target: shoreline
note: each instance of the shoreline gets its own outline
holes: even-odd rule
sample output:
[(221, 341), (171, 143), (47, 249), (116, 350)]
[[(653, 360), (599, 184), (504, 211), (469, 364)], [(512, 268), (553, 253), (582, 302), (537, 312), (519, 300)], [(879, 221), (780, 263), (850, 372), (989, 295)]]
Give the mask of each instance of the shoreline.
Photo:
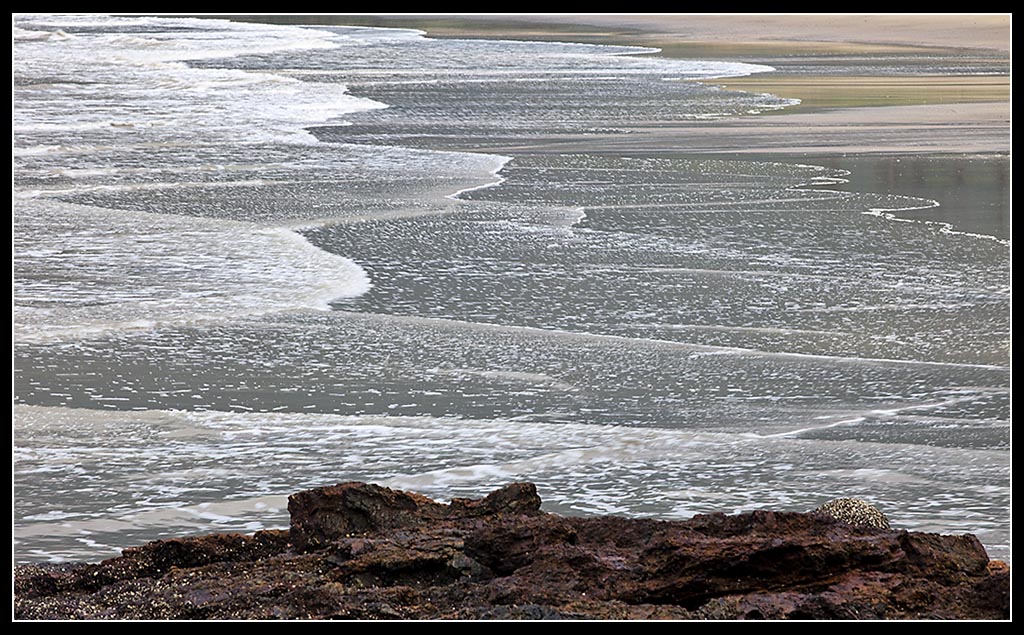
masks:
[[(882, 16), (858, 16), (859, 23), (818, 16), (444, 16), (343, 18), (350, 23), (420, 29), (435, 38), (467, 37), (552, 40), (660, 48), (656, 55), (673, 58), (697, 57), (773, 65), (775, 71), (739, 77), (702, 80), (723, 90), (763, 92), (801, 100), (801, 104), (748, 116), (666, 125), (656, 123), (589, 138), (541, 138), (527, 145), (480, 144), (465, 150), (509, 155), (562, 153), (661, 156), (703, 155), (747, 159), (815, 161), (830, 167), (861, 166), (865, 172), (851, 175), (850, 187), (910, 193), (940, 202), (938, 207), (895, 212), (899, 219), (938, 223), (962, 233), (980, 233), (1004, 241), (1012, 239), (1009, 176), (1011, 150), (1010, 75), (924, 71), (911, 73), (794, 72), (807, 60), (841, 72), (846, 57), (884, 55), (914, 66), (924, 54), (971, 60), (1009, 60), (1009, 16)], [(985, 202), (980, 209), (961, 192), (967, 178), (967, 189)], [(980, 183), (993, 185), (987, 192)]]
[(471, 151), (532, 152), (686, 151), (699, 153), (858, 154), (915, 154), (919, 153), (1010, 154), (1010, 75), (972, 72), (892, 72), (883, 68), (851, 75), (789, 72), (807, 61), (828, 68), (839, 68), (847, 57), (885, 55), (913, 67), (922, 65), (921, 56), (939, 55), (962, 62), (969, 71), (974, 63), (1009, 64), (1010, 42), (1009, 16), (847, 16), (843, 21), (829, 16), (740, 15), (653, 15), (365, 16), (222, 16), (233, 20), (293, 24), (366, 26), (423, 30), (427, 37), (558, 41), (659, 48), (662, 57), (716, 59), (773, 65), (775, 72), (740, 77), (705, 80), (706, 84), (801, 99), (801, 104), (757, 115), (674, 126), (652, 125), (631, 130), (631, 134), (579, 139), (551, 139), (525, 147), (467, 148)]
[(464, 148), (469, 151), (505, 154), (528, 153), (676, 153), (742, 155), (765, 154), (790, 155), (906, 155), (913, 154), (1010, 156), (1012, 146), (1009, 130), (1010, 104), (1005, 102), (983, 102), (963, 104), (857, 107), (798, 113), (761, 114), (738, 118), (629, 128), (627, 133), (611, 133), (583, 138), (553, 136), (539, 139), (527, 145), (481, 145)]
[(340, 25), (418, 29), (438, 38), (461, 37), (522, 40), (563, 41), (570, 37), (581, 43), (644, 46), (664, 48), (669, 56), (677, 56), (695, 47), (718, 47), (720, 53), (750, 55), (835, 52), (854, 52), (858, 53), (959, 51), (1008, 56), (1010, 51), (1010, 15), (850, 15), (846, 16), (816, 15), (730, 14), (721, 15), (693, 14), (491, 14), (464, 15), (454, 14), (255, 15), (235, 14), (208, 14), (203, 17), (278, 24), (323, 26)]
[(963, 104), (983, 102), (1010, 102), (1010, 82), (1008, 76), (976, 75), (838, 75), (816, 74), (788, 75), (783, 69), (772, 72), (719, 80), (708, 80), (704, 83), (723, 86), (726, 90), (741, 90), (749, 92), (766, 92), (785, 98), (801, 99), (801, 103), (776, 112), (791, 114), (825, 109), (863, 107), (920, 106), (942, 104)]

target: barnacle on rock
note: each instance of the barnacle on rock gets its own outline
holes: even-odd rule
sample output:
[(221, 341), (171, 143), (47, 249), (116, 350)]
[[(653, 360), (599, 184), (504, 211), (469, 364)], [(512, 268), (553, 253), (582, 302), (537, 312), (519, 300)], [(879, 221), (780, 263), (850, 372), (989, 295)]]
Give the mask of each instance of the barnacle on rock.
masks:
[(887, 529), (891, 528), (889, 521), (883, 513), (874, 506), (861, 499), (849, 498), (841, 498), (828, 501), (813, 511), (822, 513), (847, 523), (857, 525), (863, 525)]

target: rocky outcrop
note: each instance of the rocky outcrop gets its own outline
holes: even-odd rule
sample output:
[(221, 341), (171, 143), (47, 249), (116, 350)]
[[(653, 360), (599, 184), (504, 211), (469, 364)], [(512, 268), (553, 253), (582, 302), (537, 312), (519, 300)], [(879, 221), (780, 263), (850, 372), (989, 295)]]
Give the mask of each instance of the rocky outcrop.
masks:
[(327, 545), (338, 538), (354, 534), (427, 524), (434, 521), (451, 520), (492, 515), (502, 513), (527, 514), (539, 512), (541, 501), (534, 486), (528, 483), (512, 484), (494, 492), (481, 500), (455, 499), (448, 505), (439, 504), (419, 494), (393, 490), (372, 484), (347, 483), (300, 492), (289, 497), (290, 529), (292, 541), (299, 550), (308, 550)]
[(540, 500), (532, 483), (511, 484), (480, 500), (456, 499), (446, 506), (419, 495), (361, 483), (348, 483), (297, 493), (290, 498), (291, 530), (157, 541), (98, 564), (53, 567), (24, 565), (15, 571), (15, 617), (22, 619), (258, 619), (281, 618), (409, 619), (1007, 619), (1009, 615), (1009, 567), (989, 559), (976, 537), (934, 535), (850, 524), (826, 515), (762, 511), (739, 515), (709, 514), (679, 522), (611, 517), (571, 518), (540, 512)]

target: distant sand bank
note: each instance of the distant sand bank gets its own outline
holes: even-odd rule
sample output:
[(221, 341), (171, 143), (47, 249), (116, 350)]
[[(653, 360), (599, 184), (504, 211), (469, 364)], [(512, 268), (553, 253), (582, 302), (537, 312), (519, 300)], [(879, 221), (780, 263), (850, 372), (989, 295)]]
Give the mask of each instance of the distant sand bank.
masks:
[(709, 48), (714, 46), (718, 52), (746, 55), (770, 53), (822, 53), (893, 52), (924, 49), (978, 49), (1010, 54), (1010, 15), (764, 15), (746, 14), (724, 15), (651, 14), (629, 15), (591, 15), (573, 14), (551, 15), (505, 14), (458, 15), (454, 14), (384, 15), (224, 15), (234, 20), (292, 24), (340, 24), (424, 29), (433, 37), (468, 37), (575, 41), (582, 42), (652, 46), (666, 49), (668, 55), (694, 47)]
[(877, 50), (884, 47), (976, 48), (1009, 52), (1011, 47), (1010, 15), (766, 15), (738, 14), (734, 15), (662, 15), (534, 16), (528, 19), (542, 23), (584, 25), (612, 30), (630, 29), (644, 33), (648, 41), (727, 41), (741, 46), (788, 43), (795, 48), (814, 50), (818, 43), (842, 43), (842, 47), (829, 49), (838, 52)]
[(696, 121), (688, 124), (652, 125), (634, 129), (628, 134), (593, 135), (586, 138), (552, 136), (535, 138), (528, 144), (490, 145), (483, 139), (473, 149), (506, 154), (525, 153), (604, 153), (627, 154), (639, 151), (648, 154), (687, 152), (693, 154), (897, 154), (920, 153), (949, 154), (1009, 154), (1011, 149), (1009, 130), (1010, 106), (1008, 102), (831, 109), (812, 112), (754, 116), (713, 121)]
[(709, 82), (722, 85), (727, 89), (771, 93), (781, 97), (802, 99), (801, 108), (835, 108), (871, 106), (921, 105), (1008, 101), (1010, 97), (1010, 78), (1006, 76), (980, 75), (854, 76), (810, 75), (788, 76), (784, 73), (767, 73)]
[[(667, 126), (654, 122), (634, 133), (578, 139), (543, 138), (527, 146), (493, 148), (505, 152), (584, 152), (625, 151), (641, 147), (652, 152), (867, 154), (916, 153), (1010, 153), (1010, 78), (1003, 75), (913, 73), (850, 75), (821, 73), (794, 76), (782, 68), (775, 73), (712, 81), (729, 89), (764, 92), (803, 100), (801, 105), (774, 114)], [(474, 37), (555, 40), (658, 47), (664, 56), (730, 59), (771, 64), (801, 56), (824, 65), (844, 63), (830, 56), (884, 54), (907, 58), (934, 53), (961, 59), (1008, 60), (1011, 44), (1010, 15), (522, 15), (316, 16), (316, 21), (425, 29), (431, 37)], [(287, 19), (303, 21), (302, 15)]]

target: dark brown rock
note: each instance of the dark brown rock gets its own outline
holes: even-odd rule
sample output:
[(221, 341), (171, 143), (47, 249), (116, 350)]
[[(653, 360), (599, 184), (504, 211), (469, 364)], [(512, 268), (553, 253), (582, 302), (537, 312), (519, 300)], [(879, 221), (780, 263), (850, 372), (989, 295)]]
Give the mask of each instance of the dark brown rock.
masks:
[(497, 490), (479, 500), (456, 498), (451, 501), (448, 516), (454, 518), (464, 518), (491, 515), (500, 513), (521, 514), (528, 514), (539, 512), (542, 502), (533, 483), (513, 483)]
[(539, 512), (541, 501), (532, 483), (514, 483), (497, 490), (481, 500), (455, 499), (447, 507), (421, 495), (363, 483), (345, 483), (299, 492), (289, 497), (288, 509), (291, 516), (290, 530), (293, 543), (298, 549), (315, 549), (341, 537), (407, 526), (416, 526), (432, 521), (477, 517), (502, 513), (525, 514)]
[(291, 518), (290, 529), (292, 542), (300, 549), (311, 549), (327, 544), (332, 540), (345, 536), (422, 523), (429, 520), (438, 520), (444, 516), (446, 507), (421, 495), (393, 490), (371, 484), (345, 483), (333, 486), (317, 488), (296, 493), (289, 497), (288, 507)]
[(710, 514), (683, 521), (615, 518), (567, 518), (539, 512), (540, 500), (532, 484), (512, 484), (480, 500), (456, 499), (446, 506), (418, 495), (355, 482), (301, 492), (290, 497), (291, 532), (261, 532), (253, 536), (221, 535), (154, 542), (98, 564), (54, 567), (26, 566), (15, 570), (15, 616), (21, 619), (293, 619), (312, 618), (373, 619), (1009, 619), (1009, 566), (990, 560), (974, 536), (944, 536), (855, 525), (825, 515), (762, 511), (738, 515)]

